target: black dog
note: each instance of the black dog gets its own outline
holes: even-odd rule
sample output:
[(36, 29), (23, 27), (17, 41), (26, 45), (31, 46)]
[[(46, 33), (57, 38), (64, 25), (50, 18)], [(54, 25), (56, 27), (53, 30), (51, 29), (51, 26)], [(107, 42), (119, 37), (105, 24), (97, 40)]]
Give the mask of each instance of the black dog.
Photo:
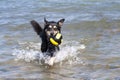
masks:
[(44, 28), (43, 28), (34, 20), (31, 21), (31, 23), (33, 27), (36, 32), (40, 37), (42, 41), (41, 47), (41, 51), (44, 53), (48, 53), (46, 54), (50, 56), (50, 57), (54, 57), (55, 54), (53, 54), (57, 51), (59, 51), (59, 44), (60, 44), (62, 39), (62, 35), (60, 34), (61, 32), (61, 26), (62, 26), (64, 21), (66, 20), (64, 19), (62, 19), (57, 22), (53, 21), (47, 21), (44, 17), (44, 23), (45, 21), (44, 26)]

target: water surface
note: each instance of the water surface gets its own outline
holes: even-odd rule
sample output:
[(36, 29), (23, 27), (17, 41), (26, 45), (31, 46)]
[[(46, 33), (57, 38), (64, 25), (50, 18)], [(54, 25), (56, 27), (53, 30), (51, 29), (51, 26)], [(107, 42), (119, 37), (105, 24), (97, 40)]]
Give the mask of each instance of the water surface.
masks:
[[(52, 80), (119, 80), (120, 78), (120, 42), (120, 4), (120, 0), (74, 0), (76, 1), (68, 0), (14, 0), (1, 0), (0, 3), (0, 39), (0, 79), (23, 79), (27, 80), (29, 79)], [(47, 66), (43, 65), (38, 60), (41, 59), (42, 54), (40, 50), (40, 46), (41, 42), (39, 36), (36, 35), (29, 22), (34, 19), (36, 20), (43, 26), (43, 17), (47, 17), (48, 20), (53, 20), (57, 21), (62, 18), (65, 18), (66, 20), (62, 28), (62, 33), (64, 40), (61, 46), (60, 45), (61, 50), (58, 54), (55, 64), (52, 68), (48, 68)], [(87, 47), (85, 49), (81, 49), (82, 45), (84, 45)]]

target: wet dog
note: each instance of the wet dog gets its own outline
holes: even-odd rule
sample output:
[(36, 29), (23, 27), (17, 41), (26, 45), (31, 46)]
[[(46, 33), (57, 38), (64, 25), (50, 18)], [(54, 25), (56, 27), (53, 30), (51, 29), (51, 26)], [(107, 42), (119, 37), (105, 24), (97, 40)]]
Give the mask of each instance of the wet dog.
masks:
[(33, 20), (31, 22), (32, 26), (37, 34), (38, 35), (40, 36), (42, 42), (41, 46), (41, 50), (43, 54), (44, 53), (52, 58), (50, 60), (49, 62), (49, 65), (53, 65), (55, 58), (55, 53), (60, 50), (59, 47), (60, 43), (61, 45), (62, 39), (61, 30), (61, 26), (62, 26), (65, 20), (66, 19), (62, 19), (57, 22), (53, 21), (47, 21), (44, 17), (44, 28), (43, 28), (39, 25), (37, 21)]

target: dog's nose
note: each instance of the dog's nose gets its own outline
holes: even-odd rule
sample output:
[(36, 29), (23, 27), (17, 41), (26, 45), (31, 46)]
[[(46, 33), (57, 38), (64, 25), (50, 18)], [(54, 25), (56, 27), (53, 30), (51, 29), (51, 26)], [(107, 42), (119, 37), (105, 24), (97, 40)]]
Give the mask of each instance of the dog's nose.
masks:
[(49, 34), (52, 36), (55, 34), (53, 32)]

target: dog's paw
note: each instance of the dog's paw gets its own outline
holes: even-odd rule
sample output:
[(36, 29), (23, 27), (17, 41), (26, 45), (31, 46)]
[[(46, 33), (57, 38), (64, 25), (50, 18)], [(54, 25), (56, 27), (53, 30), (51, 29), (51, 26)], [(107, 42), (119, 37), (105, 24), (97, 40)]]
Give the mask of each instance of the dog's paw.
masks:
[(53, 66), (55, 59), (55, 57), (51, 57), (48, 63), (50, 66)]

